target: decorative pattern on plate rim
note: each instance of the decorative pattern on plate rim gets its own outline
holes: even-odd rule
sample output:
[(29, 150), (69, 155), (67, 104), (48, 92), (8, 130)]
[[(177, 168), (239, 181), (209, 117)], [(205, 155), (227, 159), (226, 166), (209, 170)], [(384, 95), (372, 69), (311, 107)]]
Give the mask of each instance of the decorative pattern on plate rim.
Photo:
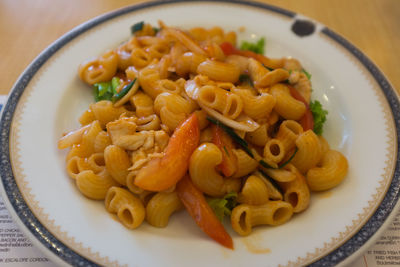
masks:
[[(48, 48), (29, 66), (16, 83), (4, 108), (0, 125), (1, 141), (0, 151), (1, 155), (0, 171), (2, 176), (2, 182), (9, 200), (23, 223), (38, 240), (51, 251), (70, 264), (90, 266), (96, 264), (82, 257), (71, 250), (53, 236), (38, 220), (26, 204), (16, 183), (13, 175), (9, 152), (9, 140), (11, 125), (15, 110), (21, 96), (33, 77), (45, 62), (62, 47), (76, 37), (95, 26), (111, 19), (140, 9), (172, 3), (180, 3), (184, 0), (165, 1), (144, 3), (115, 11), (94, 19), (78, 27), (58, 40)], [(399, 163), (400, 159), (397, 154), (393, 179), (381, 204), (372, 216), (362, 228), (342, 246), (311, 265), (333, 265), (339, 263), (363, 245), (382, 224), (385, 218), (389, 215), (399, 198)], [(371, 61), (356, 48), (343, 38), (324, 27), (323, 32), (348, 50), (368, 69), (383, 91), (392, 110), (395, 120), (396, 128), (400, 129), (399, 102), (397, 95), (384, 76)], [(276, 12), (289, 17), (294, 17), (295, 13), (280, 8), (257, 2), (219, 0), (213, 2), (224, 2), (252, 6)], [(70, 239), (72, 243), (80, 245), (74, 240), (65, 235), (65, 239)], [(90, 249), (81, 248), (92, 254), (97, 258), (98, 254), (93, 254)], [(14, 172), (21, 172), (23, 178), (23, 171), (16, 168)], [(23, 182), (19, 185), (23, 187), (29, 187)], [(44, 216), (50, 223), (55, 224), (48, 217)], [(196, 0), (190, 0), (194, 2), (205, 2)], [(398, 141), (400, 132), (397, 132)], [(289, 261), (288, 265), (295, 264)], [(11, 136), (14, 141), (16, 136)], [(397, 142), (397, 150), (400, 142)], [(18, 124), (14, 124), (17, 129)], [(359, 223), (363, 220), (357, 221)]]

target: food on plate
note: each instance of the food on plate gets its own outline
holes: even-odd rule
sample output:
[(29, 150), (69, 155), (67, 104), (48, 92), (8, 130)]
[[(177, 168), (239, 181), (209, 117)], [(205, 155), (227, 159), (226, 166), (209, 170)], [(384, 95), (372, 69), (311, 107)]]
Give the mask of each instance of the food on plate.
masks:
[(77, 71), (81, 80), (93, 88), (94, 101), (79, 119), (81, 127), (64, 135), (58, 142), (59, 149), (70, 148), (66, 158), (66, 169), (69, 176), (75, 180), (78, 189), (88, 198), (105, 201), (106, 211), (117, 215), (122, 224), (131, 229), (139, 227), (144, 221), (156, 227), (165, 227), (173, 214), (185, 208), (202, 230), (221, 245), (232, 249), (234, 243), (221, 222), (227, 216), (234, 231), (240, 235), (249, 235), (256, 225), (279, 225), (287, 222), (293, 215), (309, 208), (311, 191), (329, 190), (342, 182), (348, 172), (348, 162), (341, 152), (332, 149), (322, 135), (327, 112), (318, 101), (311, 99), (311, 76), (295, 58), (270, 58), (264, 55), (265, 39), (261, 38), (256, 42), (243, 42), (239, 47), (235, 31), (226, 32), (220, 26), (207, 29), (199, 27), (186, 30), (170, 27), (159, 21), (159, 29), (141, 21), (131, 27), (132, 37), (114, 49), (82, 63)]

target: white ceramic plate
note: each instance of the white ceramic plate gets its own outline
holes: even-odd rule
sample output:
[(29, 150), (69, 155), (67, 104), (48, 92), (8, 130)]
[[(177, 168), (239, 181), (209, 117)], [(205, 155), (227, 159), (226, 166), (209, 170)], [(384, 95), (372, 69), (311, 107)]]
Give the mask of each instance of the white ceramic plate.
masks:
[[(373, 63), (351, 44), (324, 26), (294, 13), (262, 4), (237, 1), (205, 2), (164, 1), (148, 3), (119, 10), (94, 19), (76, 28), (58, 40), (37, 57), (17, 81), (2, 114), (1, 127), (1, 158), (2, 192), (11, 213), (24, 232), (57, 263), (74, 265), (143, 266), (282, 266), (315, 264), (327, 266), (347, 263), (361, 255), (362, 249), (368, 246), (391, 217), (399, 198), (398, 133), (400, 111), (398, 97), (386, 79)], [(238, 35), (240, 39), (255, 39), (266, 36), (266, 54), (272, 57), (292, 56), (300, 60), (312, 76), (313, 98), (320, 100), (329, 111), (328, 121), (325, 127), (325, 135), (332, 147), (341, 151), (348, 157), (350, 168), (348, 176), (340, 186), (326, 193), (313, 194), (310, 208), (280, 227), (257, 227), (249, 237), (240, 237), (231, 230), (235, 246), (233, 251), (223, 248), (202, 233), (185, 212), (173, 216), (167, 228), (159, 230), (144, 223), (138, 230), (129, 231), (106, 212), (102, 202), (92, 201), (81, 195), (65, 171), (65, 151), (56, 150), (57, 140), (64, 132), (78, 127), (78, 117), (92, 101), (91, 90), (77, 78), (77, 65), (89, 57), (100, 55), (103, 51), (115, 47), (130, 36), (129, 27), (142, 20), (155, 24), (160, 19), (169, 25), (187, 28), (198, 26), (209, 27), (217, 25), (227, 30), (237, 30), (244, 25), (247, 31)], [(292, 28), (295, 22), (305, 28), (307, 35), (299, 36)]]

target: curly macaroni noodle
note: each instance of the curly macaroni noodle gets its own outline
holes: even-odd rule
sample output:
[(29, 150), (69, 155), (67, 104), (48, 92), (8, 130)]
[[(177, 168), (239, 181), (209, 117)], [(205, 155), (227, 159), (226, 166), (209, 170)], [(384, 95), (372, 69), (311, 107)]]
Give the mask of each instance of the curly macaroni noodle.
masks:
[(174, 214), (188, 205), (183, 199), (180, 184), (182, 177), (166, 177), (156, 183), (157, 171), (168, 171), (173, 176), (177, 173), (183, 173), (201, 194), (216, 201), (225, 196), (234, 195), (237, 201), (236, 206), (231, 207), (230, 221), (234, 231), (243, 236), (251, 233), (253, 227), (260, 225), (280, 225), (290, 220), (295, 213), (303, 212), (311, 206), (311, 192), (331, 189), (339, 185), (345, 178), (349, 168), (347, 160), (341, 152), (331, 149), (327, 141), (313, 131), (313, 125), (306, 122), (314, 119), (310, 109), (312, 85), (299, 60), (292, 58), (273, 59), (250, 51), (236, 49), (236, 32), (225, 32), (220, 26), (209, 29), (198, 27), (186, 31), (159, 23), (160, 29), (153, 28), (150, 24), (142, 24), (128, 41), (101, 55), (83, 62), (78, 69), (78, 75), (83, 82), (94, 87), (97, 102), (89, 105), (79, 118), (81, 127), (66, 134), (58, 140), (58, 149), (71, 148), (66, 155), (66, 174), (75, 181), (78, 190), (89, 199), (103, 200), (107, 211), (116, 215), (123, 225), (131, 229), (139, 227), (144, 221), (155, 227), (166, 227)]

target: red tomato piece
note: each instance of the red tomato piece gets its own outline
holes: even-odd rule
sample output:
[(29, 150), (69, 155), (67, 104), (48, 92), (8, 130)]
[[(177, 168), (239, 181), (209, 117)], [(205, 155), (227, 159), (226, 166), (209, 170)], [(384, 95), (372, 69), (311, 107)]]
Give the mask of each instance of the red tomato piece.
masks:
[(234, 146), (232, 138), (222, 129), (216, 125), (212, 125), (212, 131), (213, 135), (212, 142), (219, 147), (222, 153), (222, 162), (216, 167), (221, 170), (225, 177), (230, 177), (236, 172), (237, 168), (237, 160), (236, 156), (233, 152)]
[(220, 46), (222, 50), (226, 56), (233, 54), (236, 54), (237, 50), (231, 43), (227, 42), (224, 42), (220, 44)]
[(134, 181), (135, 185), (143, 189), (151, 191), (163, 191), (173, 186), (184, 176), (188, 169), (190, 157), (199, 144), (200, 135), (199, 122), (197, 116), (193, 113), (190, 117), (185, 120), (181, 125), (177, 127), (169, 141), (165, 151), (165, 155), (161, 158), (155, 158), (148, 162), (148, 164), (140, 170)]
[(228, 248), (233, 249), (233, 243), (232, 239), (216, 216), (212, 209), (208, 204), (202, 192), (195, 187), (187, 175), (177, 184), (176, 191), (178, 196), (191, 216), (195, 221), (198, 226), (209, 236), (220, 244)]
[(299, 122), (303, 128), (304, 131), (311, 130), (315, 129), (314, 128), (314, 121), (312, 113), (310, 109), (308, 108), (307, 108), (305, 113), (303, 117), (301, 118)]

